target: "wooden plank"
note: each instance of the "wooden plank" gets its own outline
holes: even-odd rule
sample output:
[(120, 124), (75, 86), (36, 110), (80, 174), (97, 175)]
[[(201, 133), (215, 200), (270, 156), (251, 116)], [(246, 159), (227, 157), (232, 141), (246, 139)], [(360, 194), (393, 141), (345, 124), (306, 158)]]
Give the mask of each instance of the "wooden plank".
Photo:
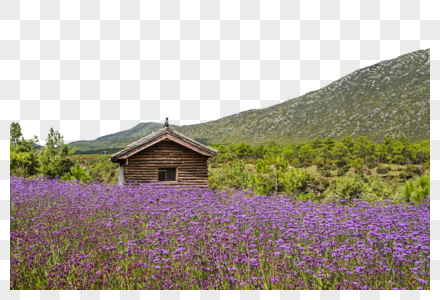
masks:
[(183, 161), (190, 161), (201, 162), (206, 161), (206, 160), (202, 158), (192, 157), (181, 158), (169, 157), (148, 157), (144, 158), (131, 158), (129, 161), (129, 163), (133, 161), (137, 162), (140, 161)]
[(165, 163), (139, 163), (132, 167), (135, 168), (144, 168), (142, 169), (151, 168), (155, 168), (165, 166), (175, 167), (173, 166), (179, 167), (190, 168), (199, 169), (197, 168), (207, 169), (207, 165), (206, 164), (198, 163), (176, 162), (172, 163), (168, 163), (164, 162)]
[(123, 175), (131, 176), (129, 175), (138, 175), (153, 176), (157, 176), (157, 172), (151, 173), (142, 172), (134, 171), (135, 172), (130, 172)]
[(125, 178), (126, 177), (139, 176), (153, 177), (157, 177), (159, 175), (156, 173), (152, 174), (138, 173), (128, 173), (130, 174), (126, 174), (126, 176), (125, 175), (124, 173)]
[[(189, 182), (177, 181), (155, 181), (151, 182), (154, 183), (158, 185), (165, 185), (163, 186), (172, 185), (193, 185), (206, 184), (207, 186), (208, 182), (206, 181), (199, 182), (195, 182), (187, 181)], [(129, 180), (125, 182), (132, 182), (136, 181), (140, 182), (144, 182), (146, 183), (150, 181), (150, 179), (140, 179), (136, 180)]]
[[(166, 158), (158, 159), (151, 159), (147, 158), (145, 159), (140, 159), (132, 161), (137, 163), (134, 164), (150, 163), (159, 162), (157, 163), (162, 163), (165, 161), (172, 161), (178, 163), (192, 163), (190, 162), (201, 164), (207, 164), (206, 160), (194, 159), (170, 159)], [(126, 163), (127, 166), (130, 165), (130, 161), (131, 163), (130, 159), (127, 165)]]
[[(136, 166), (136, 168), (141, 169), (148, 169), (155, 168), (155, 169), (164, 167), (166, 166), (172, 168), (176, 167), (180, 168), (191, 169), (208, 169), (206, 165), (190, 164), (182, 163), (180, 164), (176, 163), (172, 164), (168, 163), (163, 163), (165, 164), (140, 164)], [(133, 169), (135, 168), (131, 168), (129, 169)]]
[(211, 157), (215, 155), (216, 154), (212, 154), (208, 152), (190, 144), (173, 136), (169, 134), (167, 134), (167, 138), (186, 147), (202, 154)]
[[(178, 169), (177, 171), (179, 175), (184, 176), (182, 175), (189, 176), (187, 175), (194, 176), (207, 176), (208, 174), (207, 170), (193, 171), (182, 170)], [(136, 169), (132, 169), (134, 170), (127, 171), (123, 173), (127, 175), (134, 174), (138, 174), (153, 175), (157, 175), (158, 173), (158, 171), (144, 170)]]
[(209, 159), (205, 156), (191, 153), (169, 153), (153, 152), (149, 152), (147, 153), (143, 153), (132, 156), (132, 158), (137, 157), (159, 157), (163, 156), (170, 157), (182, 157), (187, 156), (205, 158), (206, 160)]
[(207, 158), (203, 156), (199, 155), (185, 154), (179, 154), (170, 153), (166, 154), (150, 154), (134, 155), (129, 159), (131, 160), (141, 158), (159, 158), (163, 157), (178, 158), (197, 158), (207, 160)]
[(197, 174), (206, 175), (209, 173), (206, 171), (193, 171), (179, 170), (179, 174)]

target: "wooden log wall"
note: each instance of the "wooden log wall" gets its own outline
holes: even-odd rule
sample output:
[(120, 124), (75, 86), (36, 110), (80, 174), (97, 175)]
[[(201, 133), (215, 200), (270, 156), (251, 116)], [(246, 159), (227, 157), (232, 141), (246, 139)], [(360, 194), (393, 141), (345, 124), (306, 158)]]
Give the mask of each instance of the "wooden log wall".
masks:
[(172, 141), (164, 140), (143, 150), (128, 158), (128, 166), (125, 160), (121, 161), (121, 166), (125, 167), (124, 174), (124, 182), (130, 182), (137, 181), (140, 183), (146, 183), (150, 180), (158, 180), (158, 168), (177, 168), (176, 176), (178, 180), (177, 182), (168, 181), (163, 183), (174, 185), (181, 184), (204, 187), (208, 187), (208, 170), (207, 161), (208, 157)]

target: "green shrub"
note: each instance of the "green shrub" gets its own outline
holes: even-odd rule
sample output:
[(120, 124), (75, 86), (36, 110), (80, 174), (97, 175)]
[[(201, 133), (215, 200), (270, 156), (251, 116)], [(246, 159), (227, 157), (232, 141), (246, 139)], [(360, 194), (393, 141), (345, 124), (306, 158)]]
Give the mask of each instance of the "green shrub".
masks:
[(371, 200), (376, 199), (379, 197), (390, 197), (393, 193), (392, 188), (383, 180), (378, 176), (372, 176), (368, 178), (363, 178), (357, 174), (353, 173), (346, 176), (340, 178), (331, 184), (325, 193), (328, 196), (334, 196), (343, 198), (355, 196), (366, 200)]
[(416, 177), (405, 182), (405, 184), (399, 188), (397, 193), (397, 197), (402, 198), (408, 202), (419, 203), (423, 202), (427, 198), (424, 196), (430, 195), (430, 175), (421, 175), (423, 176)]
[(330, 184), (329, 180), (325, 179), (322, 179), (321, 182), (324, 188), (328, 188)]
[(365, 184), (366, 185), (366, 189), (364, 192), (365, 194), (380, 197), (386, 197), (388, 198), (392, 196), (393, 192), (393, 188), (385, 181), (379, 176), (371, 176)]
[(332, 184), (328, 188), (325, 193), (326, 195), (340, 197), (344, 198), (345, 197), (350, 197), (362, 193), (365, 189), (363, 180), (359, 175), (355, 174), (350, 174), (340, 178)]
[(404, 178), (409, 179), (413, 178), (413, 177), (417, 176), (414, 172), (410, 172), (406, 171), (408, 172), (402, 173), (404, 174)]
[(322, 174), (323, 176), (327, 177), (331, 177), (331, 172), (327, 171), (323, 171)]
[(379, 174), (386, 174), (392, 169), (389, 167), (378, 167), (376, 171)]
[(225, 187), (230, 188), (237, 189), (242, 187), (247, 188), (249, 187), (249, 176), (246, 170), (246, 163), (243, 161), (239, 161), (231, 164), (225, 164), (220, 168), (214, 170), (210, 170), (208, 177), (209, 186), (215, 189), (219, 189)]
[(323, 166), (323, 169), (327, 171), (331, 169), (331, 166), (327, 164)]
[(345, 166), (341, 167), (339, 170), (338, 168), (337, 174), (338, 176), (342, 176), (348, 172), (350, 168), (348, 166)]
[(374, 163), (368, 163), (367, 166), (368, 169), (372, 169), (376, 167), (377, 165)]
[(304, 190), (307, 185), (307, 181), (311, 179), (306, 170), (301, 171), (301, 170), (293, 168), (289, 168), (288, 163), (279, 155), (274, 155), (270, 154), (265, 156), (264, 159), (259, 159), (256, 166), (256, 174), (251, 174), (248, 176), (249, 180), (249, 185), (257, 195), (267, 195), (272, 192), (278, 193), (283, 192), (290, 193), (296, 190), (300, 191)]
[(372, 175), (372, 174), (371, 170), (367, 170), (366, 174), (368, 175)]
[(82, 182), (89, 182), (92, 178), (88, 171), (87, 171), (81, 167), (79, 163), (78, 162), (75, 166), (70, 168), (70, 173), (68, 173), (64, 174), (61, 178), (61, 180), (65, 181), (78, 180)]
[(339, 168), (344, 167), (347, 163), (347, 159), (345, 158), (343, 158), (340, 160), (335, 161), (335, 165)]
[(331, 169), (332, 170), (337, 170), (337, 167), (336, 166), (332, 166)]
[(108, 160), (108, 157), (103, 156), (96, 160), (92, 160), (85, 163), (85, 167), (92, 177), (92, 179), (102, 183), (109, 184), (118, 184), (118, 175), (119, 173), (118, 168), (118, 164), (113, 163)]
[(409, 173), (413, 173), (419, 175), (421, 175), (422, 171), (416, 166), (407, 165), (406, 168), (406, 172)]

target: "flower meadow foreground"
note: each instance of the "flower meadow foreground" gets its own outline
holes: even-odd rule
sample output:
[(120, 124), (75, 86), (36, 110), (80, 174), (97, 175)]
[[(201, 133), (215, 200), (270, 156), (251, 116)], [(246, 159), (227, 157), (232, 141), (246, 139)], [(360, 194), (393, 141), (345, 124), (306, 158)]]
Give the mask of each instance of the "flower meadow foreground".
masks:
[(336, 201), (321, 203), (296, 201), (293, 196), (256, 196), (248, 191), (217, 191), (193, 188), (179, 189), (152, 184), (121, 186), (96, 184), (71, 184), (54, 180), (11, 178), (11, 242), (10, 289), (425, 289), (429, 289), (429, 266), (430, 224), (429, 201), (420, 205), (393, 205), (388, 199), (375, 204), (354, 200), (346, 204)]

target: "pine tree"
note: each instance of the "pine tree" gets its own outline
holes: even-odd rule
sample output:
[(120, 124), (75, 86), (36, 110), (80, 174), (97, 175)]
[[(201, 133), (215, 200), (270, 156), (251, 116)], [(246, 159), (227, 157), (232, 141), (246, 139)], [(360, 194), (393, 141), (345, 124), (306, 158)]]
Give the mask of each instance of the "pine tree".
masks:
[(27, 140), (22, 136), (21, 127), (19, 123), (12, 122), (10, 128), (10, 175), (15, 176), (31, 176), (37, 174), (39, 164), (35, 146), (38, 141), (38, 137), (36, 136), (32, 139)]
[(63, 136), (59, 133), (51, 128), (49, 132), (48, 136), (46, 140), (46, 144), (40, 151), (39, 156), (40, 166), (39, 170), (42, 175), (45, 175), (51, 178), (58, 176), (62, 176), (66, 173), (70, 171), (70, 169), (73, 165), (73, 161), (68, 157), (75, 152), (75, 148), (71, 149), (67, 144), (64, 144)]

